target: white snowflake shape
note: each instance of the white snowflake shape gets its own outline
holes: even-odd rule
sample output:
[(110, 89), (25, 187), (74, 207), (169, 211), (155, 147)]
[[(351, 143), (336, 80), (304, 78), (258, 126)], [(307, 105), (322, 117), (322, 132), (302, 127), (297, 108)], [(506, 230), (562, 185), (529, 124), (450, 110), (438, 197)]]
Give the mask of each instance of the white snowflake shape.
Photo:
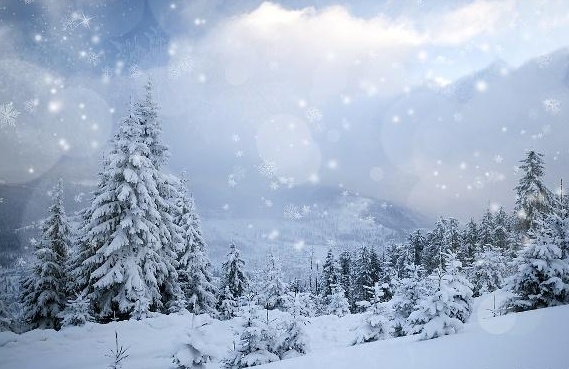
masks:
[(560, 112), (560, 106), (561, 104), (559, 100), (555, 99), (545, 99), (542, 103), (545, 110), (547, 112), (553, 115), (554, 115)]
[(34, 0), (23, 0), (24, 3), (28, 5), (34, 3)]
[(275, 181), (273, 181), (269, 184), (269, 188), (274, 191), (278, 190), (280, 187), (279, 183)]
[(142, 74), (137, 64), (134, 64), (129, 67), (129, 76), (132, 78), (137, 78), (141, 76)]
[(502, 156), (497, 154), (498, 155), (495, 155), (493, 160), (497, 163), (502, 163), (504, 159), (503, 158)]
[(7, 103), (0, 105), (0, 128), (4, 128), (9, 126), (16, 127), (17, 119), (20, 114), (13, 106), (12, 102)]
[(87, 58), (88, 62), (95, 66), (99, 64), (101, 58), (100, 54), (94, 53), (95, 52), (90, 52), (87, 54)]
[(258, 170), (261, 175), (267, 178), (272, 178), (276, 176), (276, 172), (277, 170), (276, 165), (274, 162), (270, 161), (264, 161), (258, 166)]
[(294, 220), (298, 220), (302, 218), (303, 216), (301, 212), (301, 210), (298, 206), (293, 204), (288, 204), (290, 205), (286, 205), (283, 211), (283, 216), (287, 219)]
[(242, 150), (239, 150), (235, 152), (235, 157), (239, 158), (243, 157), (244, 153)]
[(24, 103), (25, 110), (29, 112), (29, 113), (33, 113), (36, 109), (39, 104), (39, 99), (35, 98), (28, 100)]
[(319, 121), (321, 120), (323, 115), (322, 114), (321, 110), (315, 107), (311, 107), (307, 109), (306, 110), (306, 115), (307, 119), (311, 122)]

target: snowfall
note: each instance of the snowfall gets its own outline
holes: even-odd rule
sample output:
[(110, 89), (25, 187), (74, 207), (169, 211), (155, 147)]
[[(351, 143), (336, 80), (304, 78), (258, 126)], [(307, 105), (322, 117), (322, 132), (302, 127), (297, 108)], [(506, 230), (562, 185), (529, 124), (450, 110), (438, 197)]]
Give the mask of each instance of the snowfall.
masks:
[[(307, 355), (269, 364), (262, 367), (290, 369), (384, 368), (536, 369), (569, 369), (569, 305), (494, 317), (496, 302), (502, 296), (494, 294), (475, 299), (474, 311), (463, 331), (457, 334), (420, 342), (416, 335), (351, 346), (355, 328), (359, 323), (363, 315), (349, 315), (344, 317), (326, 316), (311, 318), (305, 329), (310, 339), (311, 352)], [(188, 312), (177, 315), (159, 315), (139, 321), (126, 321), (103, 324), (89, 323), (82, 327), (65, 327), (61, 331), (36, 330), (19, 335), (9, 332), (0, 332), (0, 368), (21, 369), (92, 369), (109, 367), (111, 360), (107, 355), (115, 345), (115, 332), (118, 332), (119, 343), (126, 348), (128, 356), (123, 362), (123, 369), (173, 369), (172, 355), (179, 350), (187, 335), (192, 317)], [(205, 368), (220, 368), (220, 362), (231, 349), (242, 322), (242, 317), (226, 321), (210, 320), (204, 328), (204, 341), (217, 356)], [(288, 314), (271, 310), (269, 318), (276, 321), (286, 318)], [(200, 316), (201, 322), (208, 317)]]

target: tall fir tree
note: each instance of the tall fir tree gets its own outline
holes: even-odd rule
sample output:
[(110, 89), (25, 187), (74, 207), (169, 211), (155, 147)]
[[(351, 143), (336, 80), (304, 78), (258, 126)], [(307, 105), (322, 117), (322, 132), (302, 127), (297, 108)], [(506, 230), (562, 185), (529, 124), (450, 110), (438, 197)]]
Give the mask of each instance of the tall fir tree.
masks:
[(134, 103), (134, 115), (141, 128), (141, 140), (147, 147), (149, 151), (149, 158), (156, 169), (156, 189), (159, 196), (155, 198), (156, 206), (162, 221), (159, 235), (162, 246), (158, 252), (168, 270), (161, 287), (162, 300), (167, 311), (177, 311), (181, 304), (182, 295), (176, 275), (176, 270), (179, 253), (183, 248), (182, 231), (174, 221), (178, 209), (176, 203), (181, 196), (178, 178), (162, 172), (162, 169), (170, 155), (168, 148), (162, 141), (162, 123), (159, 119), (158, 111), (159, 107), (154, 100), (152, 83), (150, 79), (146, 84), (144, 97)]
[(284, 294), (286, 293), (287, 287), (283, 280), (280, 262), (272, 252), (268, 254), (267, 263), (264, 273), (264, 279), (262, 289), (262, 298), (264, 306), (268, 309), (283, 308), (285, 304)]
[(399, 280), (396, 286), (394, 296), (391, 302), (393, 310), (393, 323), (395, 336), (402, 336), (408, 334), (406, 329), (409, 325), (408, 319), (417, 303), (428, 294), (427, 285), (425, 279), (425, 272), (423, 268), (414, 264), (406, 264), (406, 277)]
[(178, 211), (174, 220), (177, 226), (181, 229), (183, 242), (182, 249), (179, 253), (178, 273), (180, 285), (185, 299), (187, 309), (196, 314), (206, 313), (215, 314), (216, 296), (217, 292), (213, 281), (213, 277), (211, 269), (211, 263), (206, 253), (206, 244), (201, 231), (201, 222), (195, 206), (194, 198), (188, 195), (184, 174), (178, 184), (178, 198), (175, 203)]
[(478, 229), (478, 246), (476, 251), (482, 251), (486, 247), (490, 247), (495, 245), (494, 235), (495, 233), (495, 228), (494, 217), (489, 207), (488, 206), (482, 218), (480, 225)]
[(445, 269), (442, 268), (442, 261), (430, 277), (430, 287), (431, 293), (418, 301), (407, 321), (406, 332), (420, 334), (421, 339), (429, 339), (455, 333), (461, 330), (472, 311), (472, 292), (470, 283), (460, 273), (460, 263), (452, 253), (447, 253), (445, 257)]
[(542, 178), (544, 175), (544, 167), (543, 154), (530, 150), (527, 155), (521, 162), (520, 169), (523, 174), (515, 188), (516, 196), (515, 211), (518, 219), (517, 224), (517, 229), (523, 233), (526, 233), (537, 226), (540, 216), (549, 212), (550, 200), (550, 193), (543, 182)]
[(523, 311), (561, 305), (569, 302), (569, 266), (567, 252), (566, 220), (556, 212), (552, 212), (543, 217), (534, 219), (528, 235), (529, 239), (522, 249), (518, 251), (518, 255), (514, 262), (516, 273), (506, 281), (506, 289), (513, 293), (513, 297), (506, 301), (504, 308), (511, 311)]
[(346, 298), (348, 299), (351, 308), (353, 307), (355, 302), (353, 298), (353, 283), (352, 279), (353, 271), (353, 267), (352, 256), (350, 252), (346, 250), (340, 254), (338, 262), (339, 266), (339, 282), (342, 286), (346, 293)]
[(485, 293), (492, 292), (502, 287), (507, 271), (507, 260), (502, 249), (496, 246), (486, 245), (483, 249), (475, 254), (475, 260), (469, 268), (469, 278), (473, 285), (473, 292), (474, 296), (479, 296)]
[(230, 251), (227, 256), (227, 260), (222, 264), (222, 282), (220, 287), (220, 291), (224, 291), (228, 289), (232, 298), (236, 300), (244, 296), (249, 286), (249, 279), (245, 272), (245, 263), (240, 255), (240, 251), (233, 242), (230, 245)]
[(78, 257), (73, 263), (76, 269), (73, 273), (80, 281), (79, 285), (92, 301), (96, 316), (103, 321), (114, 317), (129, 318), (135, 309), (146, 305), (150, 311), (165, 311), (183, 296), (178, 282), (176, 250), (180, 248), (181, 235), (173, 220), (173, 193), (166, 193), (163, 187), (166, 177), (157, 167), (163, 160), (155, 149), (159, 131), (155, 130), (156, 135), (150, 135), (151, 127), (159, 123), (147, 119), (137, 111), (145, 102), (139, 102), (129, 116), (123, 120), (111, 143), (112, 147), (104, 160), (97, 189), (94, 194), (91, 207), (83, 212), (83, 223), (81, 227), (85, 234), (80, 241)]
[(66, 270), (66, 265), (70, 247), (71, 228), (68, 221), (63, 204), (63, 183), (60, 179), (51, 193), (54, 202), (49, 208), (49, 216), (43, 223), (41, 229), (41, 237), (35, 251), (35, 260), (29, 274), (23, 279), (21, 289), (22, 293), (21, 297), (24, 311), (23, 316), (31, 328), (47, 328), (60, 329), (59, 313), (65, 308), (66, 300), (66, 285), (67, 281)]
[(408, 236), (408, 243), (412, 252), (413, 258), (413, 264), (418, 265), (421, 263), (421, 256), (423, 249), (425, 245), (425, 238), (420, 230), (416, 230)]
[(425, 246), (422, 251), (421, 259), (421, 263), (427, 271), (427, 273), (430, 273), (440, 265), (440, 255), (445, 252), (447, 245), (444, 244), (445, 236), (446, 220), (441, 217), (436, 221), (434, 229), (427, 234)]
[(338, 284), (339, 280), (339, 273), (336, 261), (333, 254), (332, 249), (329, 249), (324, 263), (322, 267), (322, 276), (321, 281), (322, 287), (322, 296), (325, 297), (332, 295), (333, 293), (334, 286)]
[(466, 265), (470, 265), (474, 260), (475, 254), (477, 250), (479, 240), (479, 236), (478, 227), (475, 221), (472, 218), (466, 225), (463, 230), (462, 235), (461, 248), (457, 254), (458, 257), (461, 262)]

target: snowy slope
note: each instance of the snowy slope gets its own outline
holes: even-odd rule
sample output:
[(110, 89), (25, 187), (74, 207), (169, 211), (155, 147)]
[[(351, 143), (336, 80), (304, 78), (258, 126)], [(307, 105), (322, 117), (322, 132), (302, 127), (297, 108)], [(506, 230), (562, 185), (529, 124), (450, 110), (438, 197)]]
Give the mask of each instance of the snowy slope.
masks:
[[(349, 315), (343, 318), (328, 316), (313, 318), (307, 328), (311, 343), (312, 352), (306, 356), (282, 361), (264, 366), (268, 368), (329, 368), (445, 368), (478, 369), (482, 368), (519, 369), (566, 369), (568, 360), (564, 348), (568, 344), (569, 320), (569, 306), (558, 307), (492, 318), (488, 310), (492, 305), (492, 299), (487, 296), (477, 300), (474, 314), (462, 333), (427, 341), (418, 341), (416, 337), (406, 337), (365, 344), (353, 347), (349, 345), (353, 335), (352, 329), (362, 317), (358, 315)], [(0, 333), (0, 369), (52, 368), (63, 369), (80, 368), (87, 369), (106, 368), (111, 360), (105, 356), (114, 345), (114, 331), (118, 331), (120, 343), (128, 348), (129, 356), (124, 363), (124, 369), (174, 368), (170, 358), (179, 346), (190, 323), (190, 314), (184, 315), (158, 316), (141, 321), (116, 322), (104, 325), (90, 324), (84, 327), (66, 328), (58, 332), (47, 330), (37, 330), (21, 335), (6, 332)], [(214, 321), (204, 329), (207, 342), (216, 355), (216, 361), (208, 364), (207, 368), (219, 368), (219, 359), (224, 357), (233, 344), (233, 333), (240, 326), (240, 318), (225, 322)], [(286, 313), (271, 313), (271, 319), (280, 319)]]

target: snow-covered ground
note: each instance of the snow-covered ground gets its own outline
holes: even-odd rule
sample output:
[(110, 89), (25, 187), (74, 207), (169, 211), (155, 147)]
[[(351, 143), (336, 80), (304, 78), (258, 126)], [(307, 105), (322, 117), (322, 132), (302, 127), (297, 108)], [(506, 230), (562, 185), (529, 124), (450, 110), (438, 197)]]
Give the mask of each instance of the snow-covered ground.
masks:
[[(361, 315), (350, 315), (343, 318), (328, 316), (313, 318), (307, 328), (311, 343), (312, 352), (305, 356), (269, 364), (270, 368), (328, 368), (389, 368), (534, 369), (569, 369), (569, 357), (565, 350), (569, 341), (569, 306), (565, 306), (496, 317), (492, 317), (493, 296), (486, 296), (476, 300), (475, 311), (462, 333), (421, 342), (416, 336), (391, 339), (355, 346), (349, 345), (354, 336), (352, 329), (361, 319)], [(128, 348), (129, 357), (124, 361), (123, 369), (163, 369), (174, 368), (171, 359), (172, 355), (179, 347), (190, 324), (191, 314), (166, 316), (162, 315), (140, 321), (128, 321), (105, 324), (89, 324), (83, 327), (69, 327), (57, 332), (50, 330), (37, 330), (18, 335), (8, 332), (0, 333), (0, 368), (13, 369), (76, 369), (107, 368), (111, 360), (105, 356), (114, 345), (114, 333), (118, 332), (120, 344)], [(213, 320), (205, 329), (205, 337), (216, 356), (216, 361), (208, 364), (208, 368), (219, 368), (219, 362), (233, 346), (234, 332), (240, 328), (241, 319), (222, 322)], [(280, 320), (286, 313), (271, 312), (270, 319)]]

